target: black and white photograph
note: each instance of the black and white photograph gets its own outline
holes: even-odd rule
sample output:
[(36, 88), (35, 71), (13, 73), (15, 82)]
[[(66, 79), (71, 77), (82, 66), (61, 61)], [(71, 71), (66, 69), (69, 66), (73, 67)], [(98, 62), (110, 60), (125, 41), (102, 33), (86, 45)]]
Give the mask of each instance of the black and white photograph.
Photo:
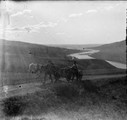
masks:
[(126, 62), (126, 56), (127, 48), (126, 44), (127, 36), (127, 1), (117, 1), (107, 0), (109, 1), (89, 0), (84, 1), (82, 0), (38, 0), (0, 0), (0, 120), (127, 120), (127, 86), (126, 73), (127, 69)]

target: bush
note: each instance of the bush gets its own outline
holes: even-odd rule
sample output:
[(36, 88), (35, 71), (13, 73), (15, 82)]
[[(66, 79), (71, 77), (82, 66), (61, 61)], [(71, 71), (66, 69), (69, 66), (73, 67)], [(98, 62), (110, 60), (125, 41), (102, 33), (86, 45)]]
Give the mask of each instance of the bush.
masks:
[(75, 86), (74, 86), (67, 84), (59, 84), (61, 85), (56, 85), (53, 89), (53, 90), (57, 97), (71, 99), (72, 100), (74, 98), (78, 97), (79, 94), (77, 93), (79, 93)]
[(7, 116), (14, 116), (21, 115), (23, 112), (27, 104), (24, 102), (22, 97), (17, 96), (13, 97), (7, 98), (2, 101), (2, 105), (3, 109), (2, 108), (3, 113)]

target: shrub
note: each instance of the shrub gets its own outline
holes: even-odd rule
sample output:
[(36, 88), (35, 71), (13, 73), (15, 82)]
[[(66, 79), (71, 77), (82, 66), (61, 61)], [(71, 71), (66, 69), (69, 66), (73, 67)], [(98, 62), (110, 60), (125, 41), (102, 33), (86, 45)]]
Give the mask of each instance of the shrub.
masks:
[(7, 116), (14, 116), (21, 115), (23, 112), (26, 106), (26, 103), (24, 102), (22, 97), (16, 96), (14, 97), (7, 98), (2, 101), (2, 105), (3, 109), (2, 108), (3, 113)]

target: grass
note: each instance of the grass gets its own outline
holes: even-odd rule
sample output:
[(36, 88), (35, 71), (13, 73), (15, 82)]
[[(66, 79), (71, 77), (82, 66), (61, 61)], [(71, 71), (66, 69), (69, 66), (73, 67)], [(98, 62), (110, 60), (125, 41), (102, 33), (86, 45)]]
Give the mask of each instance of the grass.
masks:
[(35, 82), (39, 82), (40, 81), (41, 82), (43, 78), (43, 74), (41, 75), (39, 79), (36, 79), (37, 76), (35, 74), (25, 73), (21, 73), (15, 72), (17, 73), (12, 72), (8, 72), (6, 73), (2, 73), (2, 76), (0, 77), (2, 77), (0, 82), (3, 82), (4, 85), (14, 85), (28, 83)]
[(126, 64), (126, 40), (124, 40), (122, 41), (109, 44), (107, 44), (97, 47), (92, 48), (95, 49), (100, 50), (100, 52), (92, 54), (93, 55), (89, 55), (92, 57), (99, 58), (100, 59), (114, 61), (119, 62), (125, 64)]
[[(94, 84), (90, 82), (85, 85), (82, 84), (84, 83), (76, 83), (78, 82), (70, 83), (64, 83), (48, 84), (44, 86), (41, 86), (42, 89), (46, 89), (45, 91), (41, 91), (29, 94), (22, 96), (16, 96), (9, 98), (3, 100), (1, 106), (2, 104), (3, 112), (3, 118), (9, 116), (11, 119), (14, 115), (15, 116), (15, 120), (19, 117), (23, 119), (28, 118), (30, 119), (31, 116), (39, 120), (41, 118), (47, 120), (63, 120), (61, 119), (68, 120), (100, 120), (98, 119), (105, 120), (126, 120), (127, 118), (127, 109), (126, 111), (127, 103), (126, 92), (127, 86), (127, 82), (124, 78), (120, 78), (115, 80), (111, 80), (106, 84), (99, 87), (100, 88), (98, 92), (99, 93), (94, 92), (93, 88), (98, 88)], [(18, 106), (18, 110), (23, 110), (18, 113), (13, 113)], [(27, 105), (27, 108), (22, 106)], [(7, 108), (11, 107), (11, 109)]]

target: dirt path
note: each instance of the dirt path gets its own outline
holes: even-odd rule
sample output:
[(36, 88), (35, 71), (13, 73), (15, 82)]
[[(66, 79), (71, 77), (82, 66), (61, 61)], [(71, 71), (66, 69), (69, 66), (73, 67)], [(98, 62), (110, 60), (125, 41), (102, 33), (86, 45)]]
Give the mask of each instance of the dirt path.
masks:
[(26, 83), (28, 84), (25, 84), (13, 85), (6, 86), (2, 87), (4, 88), (0, 87), (0, 99), (7, 97), (18, 95), (23, 95), (28, 93), (32, 93), (36, 91), (40, 91), (42, 89), (38, 87), (42, 84), (40, 83)]
[[(43, 84), (40, 82), (35, 83), (35, 82), (33, 83), (29, 83), (16, 85), (12, 85), (1, 87), (0, 88), (0, 99), (4, 99), (2, 98), (18, 95), (24, 95), (28, 93), (33, 93), (33, 92), (45, 90), (46, 89), (41, 89), (40, 86), (41, 85)], [(89, 76), (85, 76), (84, 75), (83, 80), (95, 80), (100, 79), (113, 78), (117, 78), (124, 77), (127, 75), (125, 74), (118, 74), (116, 75), (103, 75)]]
[(93, 75), (89, 76), (89, 75), (83, 77), (83, 80), (87, 80), (85, 79), (91, 80), (100, 79), (113, 78), (126, 77), (126, 74), (115, 74), (117, 75), (113, 74), (115, 75)]

